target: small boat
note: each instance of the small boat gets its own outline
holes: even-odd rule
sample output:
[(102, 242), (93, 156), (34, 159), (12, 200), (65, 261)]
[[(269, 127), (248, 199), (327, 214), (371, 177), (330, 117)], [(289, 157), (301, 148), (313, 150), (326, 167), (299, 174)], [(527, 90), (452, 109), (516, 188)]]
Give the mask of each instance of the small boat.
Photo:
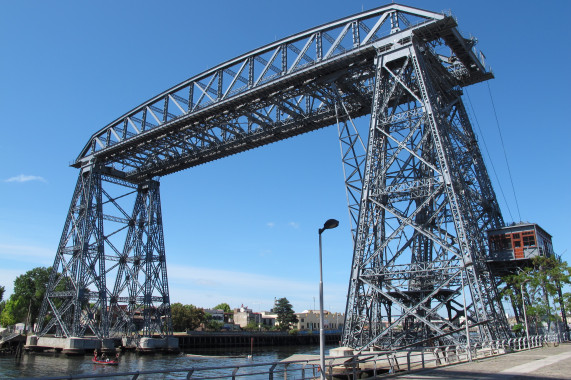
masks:
[(107, 360), (101, 360), (94, 358), (92, 358), (92, 362), (97, 364), (108, 365), (118, 365), (120, 361), (114, 360), (105, 359)]

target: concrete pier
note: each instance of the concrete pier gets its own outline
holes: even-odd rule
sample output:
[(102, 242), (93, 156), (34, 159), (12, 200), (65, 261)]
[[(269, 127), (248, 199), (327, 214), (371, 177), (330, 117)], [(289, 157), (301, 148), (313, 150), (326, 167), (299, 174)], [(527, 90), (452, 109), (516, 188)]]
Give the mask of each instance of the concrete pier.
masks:
[(108, 354), (115, 354), (118, 348), (130, 350), (135, 350), (141, 353), (153, 353), (157, 352), (170, 353), (176, 353), (180, 352), (178, 338), (174, 337), (157, 338), (144, 337), (137, 339), (124, 337), (120, 341), (116, 339), (98, 339), (94, 337), (72, 337), (68, 338), (52, 337), (39, 337), (34, 335), (28, 336), (24, 348), (28, 351), (37, 351), (54, 350), (62, 352), (68, 355), (77, 355), (92, 354), (94, 350)]
[(62, 352), (68, 355), (77, 355), (92, 354), (94, 350), (108, 354), (115, 354), (118, 346), (124, 349), (133, 349), (140, 353), (153, 353), (157, 352), (170, 353), (179, 353), (179, 339), (175, 337), (156, 338), (144, 337), (137, 339), (124, 337), (120, 342), (115, 339), (98, 339), (94, 337), (72, 337), (68, 338), (52, 337), (39, 337), (34, 335), (27, 337), (25, 348), (28, 351), (35, 351), (54, 350)]
[(165, 352), (170, 353), (174, 353), (179, 352), (179, 343), (177, 338), (173, 337), (159, 338), (154, 338), (144, 337), (140, 339), (136, 348), (137, 352), (144, 353)]
[(49, 349), (54, 349), (68, 355), (83, 355), (87, 353), (91, 354), (95, 350), (111, 354), (116, 352), (114, 339), (98, 339), (94, 337), (72, 337), (68, 338), (50, 337), (39, 337), (35, 335), (27, 337), (25, 349), (31, 351), (41, 351)]

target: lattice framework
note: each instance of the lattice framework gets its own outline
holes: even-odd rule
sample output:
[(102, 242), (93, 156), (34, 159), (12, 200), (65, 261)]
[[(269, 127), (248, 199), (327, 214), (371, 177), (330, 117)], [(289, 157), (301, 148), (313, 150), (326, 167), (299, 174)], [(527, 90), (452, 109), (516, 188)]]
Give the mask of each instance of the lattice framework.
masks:
[[(470, 293), (472, 302), (467, 308), (469, 322), (480, 329), (480, 338), (487, 340), (507, 337), (507, 322), (501, 313), (502, 307), (485, 261), (485, 230), (504, 224), (471, 127), (461, 100), (461, 92), (454, 77), (444, 69), (433, 47), (414, 38), (398, 52), (378, 55), (367, 155), (364, 164), (359, 212), (357, 220), (355, 244), (343, 340), (344, 345), (363, 348), (374, 345), (384, 348), (402, 347), (439, 340), (452, 344), (466, 343), (465, 333), (460, 324), (460, 317), (464, 317), (463, 305), (458, 300), (464, 291)], [(348, 193), (355, 193), (357, 189), (347, 183)], [(462, 284), (462, 276), (466, 276), (466, 290)], [(348, 154), (356, 163), (360, 160), (352, 154)]]
[[(473, 303), (468, 307), (471, 321), (480, 325), (482, 337), (501, 336), (503, 325), (495, 329), (487, 322), (502, 312), (488, 294), (481, 231), (503, 223), (460, 96), (461, 88), (493, 77), (473, 47), (475, 41), (463, 38), (456, 29), (456, 21), (449, 16), (395, 4), (390, 4), (305, 31), (255, 50), (199, 74), (140, 105), (94, 134), (74, 162), (80, 173), (56, 257), (38, 325), (41, 335), (53, 330), (64, 336), (82, 336), (88, 331), (100, 337), (143, 330), (144, 335), (172, 333), (158, 177), (333, 124), (338, 124), (355, 248), (344, 341), (356, 346), (399, 345), (444, 333), (458, 326), (459, 277), (464, 270)], [(351, 121), (371, 112), (368, 147)], [(396, 330), (404, 326), (412, 332), (395, 337)], [(438, 47), (446, 47), (446, 52), (435, 52)], [(440, 314), (446, 309), (448, 320)]]

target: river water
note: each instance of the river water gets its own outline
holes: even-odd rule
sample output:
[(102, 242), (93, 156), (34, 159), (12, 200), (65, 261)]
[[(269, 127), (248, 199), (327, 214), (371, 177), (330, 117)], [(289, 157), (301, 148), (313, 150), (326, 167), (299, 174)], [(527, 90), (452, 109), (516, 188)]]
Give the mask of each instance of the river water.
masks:
[[(262, 363), (267, 363), (280, 361), (294, 354), (319, 354), (319, 346), (275, 346), (254, 348), (251, 359), (247, 357), (250, 353), (250, 349), (245, 347), (243, 351), (207, 350), (195, 351), (187, 351), (177, 355), (164, 355), (160, 354), (148, 355), (139, 355), (135, 353), (124, 353), (118, 366), (102, 366), (91, 362), (91, 356), (75, 356), (69, 357), (60, 353), (25, 353), (20, 361), (16, 361), (13, 357), (0, 357), (0, 379), (27, 377), (46, 377), (79, 374), (92, 374), (109, 375), (120, 372), (126, 372), (191, 368), (197, 369), (194, 376), (200, 377), (208, 375), (214, 378), (226, 378), (233, 371), (229, 369), (221, 370), (200, 371), (199, 369), (209, 367), (241, 366)], [(185, 378), (187, 373), (142, 375), (137, 379), (162, 379)], [(243, 368), (239, 373), (252, 373), (256, 371), (267, 371), (268, 367)], [(248, 376), (247, 379), (268, 379), (268, 374), (256, 376)], [(326, 354), (336, 346), (326, 346)], [(292, 379), (298, 377), (292, 373), (287, 379)], [(125, 379), (125, 377), (116, 377), (113, 379)]]

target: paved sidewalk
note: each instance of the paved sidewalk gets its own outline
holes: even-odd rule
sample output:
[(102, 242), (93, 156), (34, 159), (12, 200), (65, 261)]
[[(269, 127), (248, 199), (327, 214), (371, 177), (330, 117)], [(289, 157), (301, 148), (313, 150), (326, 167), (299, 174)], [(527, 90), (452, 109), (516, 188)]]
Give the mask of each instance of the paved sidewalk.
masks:
[(513, 353), (486, 359), (479, 359), (470, 363), (466, 363), (411, 373), (393, 377), (399, 379), (421, 379), (428, 380), (451, 379), (497, 379), (505, 380), (509, 379), (518, 380), (543, 379), (571, 379), (571, 343), (565, 343), (555, 347), (547, 347)]

